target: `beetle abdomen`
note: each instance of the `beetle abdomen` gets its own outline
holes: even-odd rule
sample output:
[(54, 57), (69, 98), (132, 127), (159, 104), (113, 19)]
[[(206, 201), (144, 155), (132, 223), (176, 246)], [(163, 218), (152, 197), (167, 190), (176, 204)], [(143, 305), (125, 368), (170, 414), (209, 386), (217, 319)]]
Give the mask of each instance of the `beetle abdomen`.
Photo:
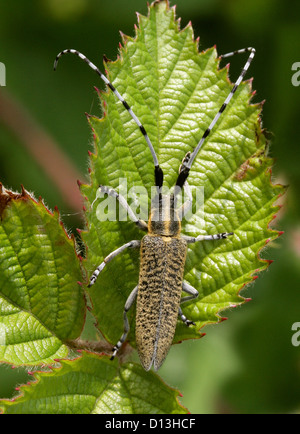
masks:
[(168, 352), (174, 336), (178, 314), (182, 289), (182, 283), (187, 246), (185, 241), (181, 238), (176, 238), (147, 235), (142, 239), (141, 246), (141, 257), (138, 294), (137, 301), (136, 330), (136, 337), (137, 347), (140, 359), (143, 366), (146, 370), (150, 369), (153, 362), (155, 370), (159, 369)]

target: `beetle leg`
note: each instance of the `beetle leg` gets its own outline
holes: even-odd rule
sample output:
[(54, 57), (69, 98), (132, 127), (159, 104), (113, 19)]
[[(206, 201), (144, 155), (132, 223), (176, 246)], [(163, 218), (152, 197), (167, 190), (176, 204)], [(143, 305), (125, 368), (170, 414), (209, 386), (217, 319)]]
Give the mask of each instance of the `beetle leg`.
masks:
[[(182, 285), (182, 290), (190, 295), (181, 299), (181, 303), (191, 300), (198, 297), (199, 294), (197, 290), (186, 282), (183, 282)], [(179, 306), (179, 314), (183, 322), (188, 326), (192, 324), (193, 325), (195, 325), (196, 324), (192, 321), (187, 319), (185, 315), (183, 313), (181, 308)]]
[(127, 335), (129, 331), (129, 322), (127, 317), (127, 313), (132, 306), (136, 298), (138, 290), (138, 286), (136, 286), (132, 291), (129, 296), (125, 304), (123, 315), (123, 319), (124, 329), (123, 333), (121, 337), (117, 343), (113, 348), (113, 353), (110, 360), (113, 360), (117, 353), (120, 348), (126, 339)]
[(192, 321), (187, 319), (186, 317), (183, 313), (181, 308), (179, 308), (179, 315), (181, 318), (181, 319), (185, 324), (186, 325), (188, 326), (193, 325), (197, 325)]
[(96, 269), (93, 273), (90, 279), (90, 283), (89, 283), (88, 287), (90, 287), (94, 284), (100, 273), (104, 268), (108, 262), (109, 262), (115, 257), (122, 252), (127, 248), (137, 248), (141, 245), (139, 240), (133, 240), (125, 244), (109, 254), (103, 261)]
[[(126, 210), (130, 219), (137, 225), (140, 230), (147, 231), (148, 227), (145, 221), (142, 220), (137, 217), (124, 197), (111, 187), (100, 185), (98, 191), (101, 193), (107, 194), (109, 196), (117, 199), (122, 207)], [(97, 200), (98, 196), (98, 193), (96, 198), (92, 204)]]

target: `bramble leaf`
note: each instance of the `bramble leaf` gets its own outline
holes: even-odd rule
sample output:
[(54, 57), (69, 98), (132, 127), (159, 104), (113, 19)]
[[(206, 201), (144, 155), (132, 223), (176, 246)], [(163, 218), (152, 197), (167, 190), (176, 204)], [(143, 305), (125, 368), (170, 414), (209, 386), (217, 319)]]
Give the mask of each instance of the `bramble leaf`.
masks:
[[(271, 160), (267, 156), (269, 146), (260, 122), (261, 104), (250, 104), (252, 93), (250, 81), (241, 84), (196, 158), (189, 176), (189, 184), (203, 190), (204, 202), (199, 214), (194, 214), (190, 220), (183, 220), (182, 232), (193, 236), (233, 231), (235, 235), (225, 240), (201, 242), (189, 247), (184, 278), (199, 291), (199, 298), (183, 305), (184, 314), (196, 323), (196, 327), (188, 328), (179, 320), (175, 338), (176, 342), (189, 337), (200, 337), (199, 329), (206, 324), (220, 321), (219, 311), (242, 303), (243, 299), (238, 292), (255, 278), (256, 273), (268, 267), (268, 262), (260, 258), (259, 253), (266, 243), (279, 235), (268, 227), (278, 209), (272, 205), (285, 189), (271, 183)], [(181, 31), (174, 11), (165, 0), (150, 5), (148, 17), (138, 15), (139, 25), (134, 38), (123, 36), (123, 43), (117, 61), (105, 63), (109, 79), (123, 96), (143, 124), (153, 144), (165, 176), (165, 184), (170, 187), (175, 183), (181, 161), (185, 155), (195, 147), (232, 88), (227, 68), (220, 69), (216, 49), (212, 48), (200, 53), (190, 23)], [(112, 92), (99, 93), (104, 113), (104, 118), (89, 117), (94, 136), (95, 153), (91, 155), (91, 184), (81, 187), (87, 201), (88, 232), (82, 235), (89, 249), (86, 264), (89, 276), (109, 253), (132, 239), (140, 239), (143, 235), (131, 221), (118, 221), (119, 207), (116, 213), (116, 221), (99, 221), (96, 210), (99, 200), (91, 207), (97, 196), (97, 187), (102, 184), (118, 189), (122, 178), (126, 180), (128, 190), (133, 186), (145, 187), (149, 194), (154, 182), (154, 170), (152, 157), (143, 136), (127, 111)], [(138, 282), (139, 262), (138, 252), (126, 251), (107, 265), (90, 291), (94, 313), (101, 331), (107, 340), (115, 344), (123, 331), (122, 313), (126, 299)], [(131, 331), (128, 340), (134, 346), (134, 308), (130, 314)]]
[(82, 278), (80, 263), (75, 251), (74, 242), (68, 236), (59, 221), (58, 212), (50, 213), (41, 202), (36, 202), (25, 190), (20, 194), (13, 193), (0, 186), (0, 361), (11, 363), (15, 365), (48, 363), (59, 357), (65, 357), (69, 352), (63, 341), (80, 336), (85, 316), (85, 303), (82, 288), (78, 283)]
[(145, 372), (141, 366), (132, 363), (124, 364), (119, 367), (117, 361), (112, 362), (107, 358), (84, 352), (80, 358), (72, 360), (61, 360), (61, 368), (56, 368), (51, 372), (36, 372), (34, 376), (36, 383), (20, 387), (21, 395), (14, 401), (0, 401), (0, 408), (7, 414), (27, 414), (34, 413), (41, 414), (45, 413), (50, 414), (152, 414), (162, 413), (173, 414), (187, 413), (186, 409), (179, 404), (177, 400), (179, 393), (175, 390), (167, 387), (157, 375), (151, 372)]

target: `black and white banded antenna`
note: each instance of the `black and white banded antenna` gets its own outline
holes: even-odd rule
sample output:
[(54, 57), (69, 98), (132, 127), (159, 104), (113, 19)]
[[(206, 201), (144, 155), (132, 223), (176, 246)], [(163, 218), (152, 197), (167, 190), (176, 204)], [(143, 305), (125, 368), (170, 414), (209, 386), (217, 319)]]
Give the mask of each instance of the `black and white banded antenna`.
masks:
[(99, 69), (96, 65), (91, 62), (85, 55), (78, 51), (74, 49), (65, 49), (57, 55), (54, 64), (54, 70), (56, 70), (58, 61), (62, 55), (70, 53), (77, 55), (81, 59), (87, 63), (90, 68), (92, 68), (112, 91), (120, 101), (129, 113), (132, 118), (138, 126), (146, 141), (150, 150), (154, 162), (155, 170), (155, 183), (157, 187), (161, 188), (163, 183), (163, 174), (162, 170), (159, 165), (156, 153), (148, 135), (144, 127), (138, 118), (125, 100), (118, 91), (107, 78)]
[(249, 56), (238, 78), (223, 104), (218, 112), (215, 116), (211, 123), (204, 133), (201, 139), (190, 155), (189, 159), (183, 163), (180, 173), (177, 179), (176, 185), (182, 188), (189, 174), (193, 162), (201, 148), (205, 140), (206, 139), (231, 100), (238, 87), (241, 83), (255, 55), (256, 50), (252, 47), (248, 47), (225, 54), (220, 56), (220, 59), (230, 57), (234, 55), (243, 53), (250, 52)]

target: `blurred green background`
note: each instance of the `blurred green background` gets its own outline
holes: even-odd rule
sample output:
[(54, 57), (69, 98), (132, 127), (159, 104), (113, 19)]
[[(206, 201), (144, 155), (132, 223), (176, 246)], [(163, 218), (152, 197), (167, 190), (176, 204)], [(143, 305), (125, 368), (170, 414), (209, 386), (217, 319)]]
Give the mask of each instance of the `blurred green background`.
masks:
[[(292, 65), (300, 60), (300, 0), (250, 0), (177, 0), (177, 16), (182, 18), (181, 25), (185, 26), (191, 19), (196, 36), (200, 36), (200, 50), (216, 44), (220, 54), (252, 45), (258, 51), (247, 78), (254, 76), (253, 89), (257, 90), (254, 102), (266, 99), (263, 114), (263, 125), (273, 133), (271, 153), (277, 160), (273, 172), (279, 183), (291, 185), (274, 227), (286, 232), (262, 256), (275, 261), (243, 294), (253, 301), (224, 314), (229, 320), (218, 325), (205, 327), (206, 337), (198, 341), (189, 341), (173, 347), (160, 373), (167, 383), (179, 389), (183, 393), (182, 403), (193, 413), (276, 413), (300, 411), (300, 347), (292, 346), (292, 325), (300, 320), (300, 206), (299, 199), (300, 177), (300, 87), (292, 85)], [(64, 60), (57, 73), (53, 73), (53, 61), (57, 53), (65, 48), (77, 48), (101, 67), (103, 54), (112, 59), (116, 58), (120, 39), (119, 30), (134, 36), (135, 11), (147, 14), (146, 0), (28, 0), (2, 0), (0, 4), (0, 61), (6, 65), (6, 87), (0, 88), (0, 181), (7, 187), (18, 190), (22, 184), (37, 197), (41, 195), (50, 208), (59, 207), (65, 223), (71, 230), (83, 226), (78, 215), (68, 216), (79, 211), (76, 176), (83, 180), (88, 167), (88, 151), (91, 147), (92, 138), (84, 112), (101, 116), (99, 105), (93, 86), (103, 87), (93, 72), (83, 63), (72, 57)], [(0, 397), (12, 397), (16, 384), (29, 380), (22, 370), (1, 366), (0, 371)], [(236, 57), (230, 69), (232, 81), (238, 76), (244, 59)], [(60, 169), (59, 160), (65, 163)]]

